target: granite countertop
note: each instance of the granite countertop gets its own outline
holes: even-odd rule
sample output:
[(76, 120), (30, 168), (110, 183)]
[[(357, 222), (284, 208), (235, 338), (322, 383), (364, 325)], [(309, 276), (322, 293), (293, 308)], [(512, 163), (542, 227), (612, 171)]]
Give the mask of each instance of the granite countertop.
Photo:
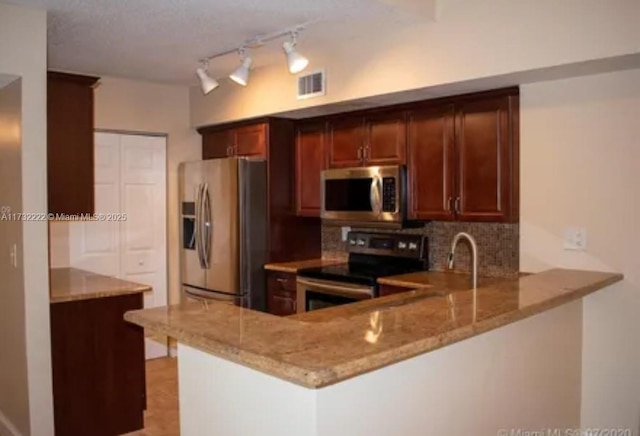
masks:
[(152, 289), (150, 286), (122, 280), (75, 268), (54, 268), (50, 270), (50, 302), (55, 303), (107, 297), (146, 292)]
[(435, 286), (341, 307), (325, 309), (325, 313), (302, 318), (281, 318), (220, 303), (180, 305), (127, 312), (124, 318), (151, 331), (173, 337), (183, 343), (222, 358), (309, 388), (319, 388), (422, 354), (528, 317), (580, 298), (623, 279), (622, 274), (558, 269), (553, 269), (541, 273), (485, 285), (476, 290), (451, 291), (444, 286)]
[[(471, 278), (469, 273), (446, 271), (448, 272), (425, 271), (378, 278), (377, 282), (382, 285), (387, 285), (414, 289), (422, 287), (436, 287), (445, 288), (449, 290), (464, 290), (470, 288)], [(478, 287), (485, 286), (506, 280), (503, 278), (478, 277)]]
[(276, 263), (269, 263), (264, 266), (265, 270), (273, 271), (296, 274), (300, 269), (317, 267), (345, 263), (345, 260), (331, 259), (313, 259)]

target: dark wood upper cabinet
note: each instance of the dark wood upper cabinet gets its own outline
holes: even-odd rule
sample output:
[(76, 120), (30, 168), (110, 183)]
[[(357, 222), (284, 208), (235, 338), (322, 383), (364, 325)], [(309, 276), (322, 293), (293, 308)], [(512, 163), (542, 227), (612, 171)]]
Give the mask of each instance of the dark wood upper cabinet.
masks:
[(227, 157), (232, 155), (232, 143), (231, 131), (224, 129), (226, 130), (213, 131), (209, 132), (205, 135), (203, 135), (203, 159), (211, 159)]
[(404, 164), (406, 160), (406, 126), (405, 113), (401, 111), (374, 115), (365, 117), (357, 116), (342, 118), (334, 118), (329, 121), (327, 151), (329, 168), (336, 168), (355, 167), (367, 165), (385, 165)]
[(259, 124), (239, 127), (232, 130), (234, 151), (236, 156), (264, 156), (266, 149), (266, 126), (263, 122)]
[(476, 95), (450, 98), (432, 103), (426, 102), (409, 113), (407, 127), (408, 143), (409, 219), (422, 220), (445, 220), (500, 222), (516, 222), (519, 218), (519, 169), (518, 92), (514, 89)]
[(389, 114), (371, 117), (367, 117), (365, 123), (365, 136), (364, 160), (366, 165), (389, 165), (404, 164), (406, 161), (406, 122), (404, 112), (395, 112)]
[(258, 124), (245, 125), (237, 127), (214, 129), (207, 129), (202, 131), (203, 141), (203, 147), (202, 149), (203, 159), (211, 159), (238, 156), (265, 156), (267, 141), (267, 127), (265, 123), (256, 123)]
[(456, 211), (461, 221), (482, 221), (501, 222), (517, 220), (518, 152), (517, 124), (514, 114), (518, 105), (516, 96), (500, 96), (462, 102), (456, 105), (456, 157), (458, 170), (456, 180), (458, 193)]
[(333, 119), (329, 122), (327, 151), (329, 168), (338, 168), (355, 167), (363, 165), (364, 161), (364, 150), (365, 136), (364, 119), (360, 117), (352, 118), (339, 118)]
[(298, 126), (296, 134), (296, 147), (295, 151), (296, 167), (295, 188), (296, 186), (296, 214), (302, 216), (312, 216), (319, 217), (321, 208), (321, 171), (325, 169), (325, 154), (326, 124), (321, 122), (308, 125), (302, 125)]
[(47, 145), (48, 209), (49, 213), (66, 214), (89, 214), (94, 212), (94, 93), (93, 89), (99, 78), (54, 72), (47, 72)]
[(410, 112), (408, 116), (407, 132), (408, 140), (408, 170), (409, 200), (408, 213), (409, 219), (420, 220), (437, 220), (446, 221), (456, 219), (453, 208), (455, 194), (454, 189), (455, 159), (454, 136), (454, 108), (452, 104), (443, 104)]

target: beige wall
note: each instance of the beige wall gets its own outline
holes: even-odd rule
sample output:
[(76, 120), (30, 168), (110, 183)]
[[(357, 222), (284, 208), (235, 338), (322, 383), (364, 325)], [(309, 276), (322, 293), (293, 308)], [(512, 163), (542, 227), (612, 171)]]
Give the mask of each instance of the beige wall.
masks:
[[(255, 70), (247, 87), (238, 86), (226, 80), (220, 87), (205, 97), (196, 86), (191, 89), (191, 123), (197, 126), (385, 94), (411, 90), (427, 90), (408, 94), (402, 98), (429, 98), (434, 92), (461, 93), (469, 90), (468, 85), (461, 82), (535, 70), (542, 78), (544, 68), (630, 54), (640, 54), (640, 26), (636, 25), (640, 12), (640, 2), (633, 0), (538, 0), (534, 1), (492, 0), (442, 0), (441, 15), (437, 21), (406, 27), (394, 26), (392, 18), (369, 32), (348, 40), (325, 37), (317, 47), (305, 46), (305, 34), (310, 41), (315, 30), (328, 24), (316, 23), (301, 35), (299, 47), (311, 60), (309, 71), (323, 66), (327, 73), (327, 96), (301, 101), (295, 99), (296, 80), (286, 71), (284, 57), (273, 66)], [(431, 89), (441, 85), (451, 85), (439, 90)], [(525, 76), (533, 82), (535, 74)], [(575, 71), (582, 72), (583, 66)]]
[[(47, 231), (47, 224), (41, 221), (21, 222), (22, 233), (13, 223), (1, 222), (3, 228), (0, 240), (2, 290), (0, 294), (0, 309), (3, 318), (0, 333), (0, 349), (3, 356), (7, 353), (18, 354), (3, 361), (0, 370), (1, 383), (8, 383), (4, 377), (16, 377), (9, 382), (10, 390), (0, 389), (0, 417), (4, 416), (22, 435), (45, 436), (53, 435), (53, 411), (51, 389)], [(11, 151), (3, 145), (2, 158), (14, 163), (20, 159), (22, 177), (7, 180), (8, 174), (2, 171), (0, 186), (3, 198), (18, 212), (46, 213), (46, 12), (0, 4), (0, 73), (20, 76), (22, 84), (22, 116), (21, 145), (11, 141)], [(23, 280), (15, 279), (16, 271), (7, 271), (9, 246), (17, 242), (19, 249), (18, 256), (23, 275)], [(20, 172), (18, 164), (8, 173), (16, 177)], [(26, 351), (26, 362), (18, 355)], [(6, 430), (0, 422), (0, 432)]]
[[(584, 305), (584, 326), (582, 423), (584, 427), (626, 427), (640, 433), (640, 260), (638, 253), (640, 245), (640, 93), (640, 70), (622, 72), (523, 86), (521, 94), (521, 270), (538, 271), (552, 266), (619, 271), (625, 274), (624, 282), (588, 297)], [(567, 226), (586, 226), (588, 247), (585, 252), (563, 251), (563, 231)]]

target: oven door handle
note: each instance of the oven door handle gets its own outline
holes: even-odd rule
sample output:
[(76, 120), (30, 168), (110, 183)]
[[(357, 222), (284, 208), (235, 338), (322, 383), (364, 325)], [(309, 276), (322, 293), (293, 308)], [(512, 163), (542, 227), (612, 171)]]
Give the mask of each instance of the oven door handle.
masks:
[(363, 294), (373, 296), (373, 287), (357, 287), (343, 286), (321, 282), (310, 281), (297, 277), (297, 283), (301, 285), (310, 287), (318, 289), (324, 289), (339, 292), (345, 294)]

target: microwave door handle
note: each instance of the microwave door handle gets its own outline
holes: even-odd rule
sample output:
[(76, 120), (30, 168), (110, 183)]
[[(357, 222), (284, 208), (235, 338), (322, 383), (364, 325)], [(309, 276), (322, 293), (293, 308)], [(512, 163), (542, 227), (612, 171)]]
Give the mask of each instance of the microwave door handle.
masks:
[(212, 224), (212, 220), (211, 205), (209, 193), (208, 184), (205, 184), (203, 190), (203, 210), (204, 220), (203, 227), (204, 225), (203, 237), (204, 241), (203, 246), (203, 251), (204, 265), (206, 269), (209, 269), (210, 265), (211, 248)]
[(381, 187), (380, 178), (377, 174), (373, 176), (370, 189), (370, 202), (371, 208), (374, 213), (379, 214), (382, 208), (381, 205), (381, 191), (380, 193)]

